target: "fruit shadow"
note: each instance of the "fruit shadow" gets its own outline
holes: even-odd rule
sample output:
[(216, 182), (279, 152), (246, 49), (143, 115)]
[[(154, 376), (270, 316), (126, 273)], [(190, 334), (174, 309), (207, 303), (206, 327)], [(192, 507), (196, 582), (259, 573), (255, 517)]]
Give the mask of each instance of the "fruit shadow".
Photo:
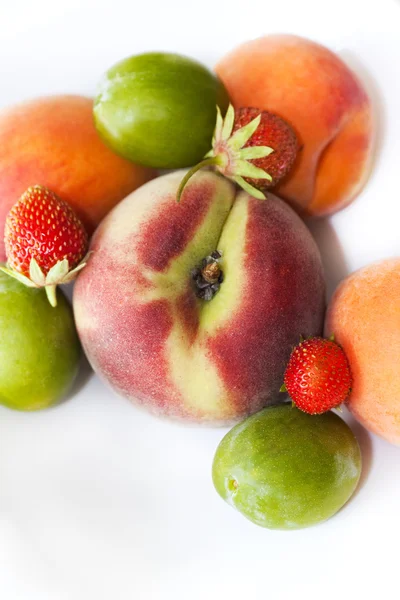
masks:
[[(82, 348), (81, 352), (81, 356), (78, 373), (69, 391), (62, 401), (57, 405), (60, 405), (76, 396), (87, 384), (90, 379), (94, 373), (90, 365)], [(72, 307), (73, 290), (74, 288), (74, 283), (72, 283), (67, 285), (63, 286), (63, 291), (69, 302)]]
[(338, 53), (342, 59), (356, 74), (364, 86), (371, 101), (374, 120), (375, 122), (375, 136), (374, 140), (375, 144), (373, 157), (371, 167), (371, 177), (373, 175), (376, 165), (379, 160), (388, 124), (384, 98), (379, 87), (374, 78), (360, 59), (352, 50), (344, 50)]
[[(314, 238), (320, 250), (324, 267), (327, 286), (327, 299), (329, 300), (337, 286), (350, 272), (345, 255), (337, 235), (329, 219), (309, 219), (306, 223)], [(357, 55), (348, 50), (340, 51), (340, 56), (357, 75), (364, 85), (372, 102), (373, 109), (376, 126), (375, 141), (375, 148), (371, 169), (372, 173), (379, 159), (384, 140), (387, 123), (385, 105), (379, 87)], [(362, 457), (362, 470), (359, 482), (353, 497), (360, 493), (366, 483), (373, 464), (372, 436), (349, 412), (346, 419), (353, 431), (358, 441)]]
[(82, 349), (82, 351), (78, 373), (69, 391), (60, 404), (70, 400), (82, 391), (82, 390), (87, 384), (90, 379), (94, 374), (94, 373)]
[[(87, 359), (82, 350), (82, 352), (79, 364), (79, 369), (77, 374), (70, 388), (67, 393), (63, 396), (61, 400), (50, 406), (45, 409), (47, 411), (57, 410), (60, 407), (71, 400), (80, 393), (87, 384), (90, 379), (94, 374), (94, 373)], [(36, 411), (39, 413), (40, 411)]]
[[(350, 273), (348, 265), (337, 235), (329, 219), (306, 219), (307, 224), (321, 252), (325, 272), (327, 287), (327, 297), (328, 301), (339, 283)], [(372, 102), (372, 108), (376, 125), (374, 154), (371, 167), (371, 177), (373, 177), (374, 168), (379, 160), (384, 141), (387, 124), (387, 119), (384, 100), (378, 85), (371, 74), (356, 54), (349, 50), (344, 50), (339, 53), (344, 61), (357, 75), (365, 87)], [(362, 201), (362, 195), (355, 202)]]
[(362, 459), (362, 469), (360, 479), (353, 497), (356, 497), (361, 491), (366, 483), (373, 464), (372, 440), (371, 435), (347, 410), (347, 416), (346, 420), (356, 437), (360, 447)]
[(328, 302), (334, 291), (338, 285), (349, 273), (349, 269), (344, 252), (338, 237), (329, 219), (307, 219), (306, 224), (316, 242), (321, 254), (324, 269), (327, 291), (326, 290)]

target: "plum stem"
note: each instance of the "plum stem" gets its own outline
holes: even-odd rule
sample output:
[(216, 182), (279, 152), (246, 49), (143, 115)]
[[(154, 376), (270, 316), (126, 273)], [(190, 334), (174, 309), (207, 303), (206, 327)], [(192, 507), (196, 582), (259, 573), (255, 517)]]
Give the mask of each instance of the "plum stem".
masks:
[(186, 185), (193, 175), (199, 170), (205, 167), (219, 164), (219, 160), (218, 157), (210, 157), (203, 160), (189, 170), (184, 177), (181, 182), (178, 189), (176, 198), (178, 203), (180, 202), (183, 191)]

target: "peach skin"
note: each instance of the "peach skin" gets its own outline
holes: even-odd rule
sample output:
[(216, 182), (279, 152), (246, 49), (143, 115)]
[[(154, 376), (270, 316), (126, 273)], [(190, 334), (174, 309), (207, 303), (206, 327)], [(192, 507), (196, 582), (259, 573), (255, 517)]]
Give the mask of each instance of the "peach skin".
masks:
[[(324, 280), (319, 252), (305, 225), (290, 207), (270, 193), (264, 202), (252, 198), (244, 192), (238, 192), (228, 180), (214, 173), (204, 171), (196, 174), (187, 185), (180, 203), (176, 203), (176, 195), (183, 173), (177, 172), (160, 177), (145, 185), (129, 196), (110, 213), (97, 229), (92, 241), (93, 254), (76, 283), (73, 304), (78, 331), (88, 357), (95, 371), (119, 393), (162, 415), (201, 422), (229, 422), (256, 411), (278, 398), (286, 364), (292, 349), (302, 335), (314, 335), (322, 331), (325, 306)], [(201, 262), (215, 251), (217, 259), (205, 265)]]
[[(48, 187), (73, 206), (91, 233), (111, 208), (129, 193), (150, 179), (154, 174), (149, 170), (135, 165), (113, 154), (100, 139), (93, 124), (91, 99), (79, 96), (55, 96), (36, 99), (3, 110), (0, 114), (0, 232), (4, 230), (5, 217), (11, 207), (28, 187), (37, 184)], [(5, 260), (4, 245), (0, 240), (0, 261)]]
[(400, 377), (399, 368), (400, 344), (400, 259), (396, 258), (375, 263), (356, 272), (342, 282), (337, 289), (329, 305), (325, 327), (325, 335), (334, 333), (336, 341), (342, 346), (348, 357), (353, 377), (353, 386), (348, 402), (348, 407), (354, 415), (368, 430), (381, 436), (390, 442), (400, 445)]
[(252, 107), (277, 113), (291, 124), (295, 130), (302, 146), (293, 169), (275, 189), (276, 193), (287, 201), (301, 214), (320, 216), (329, 215), (346, 206), (358, 195), (365, 183), (370, 172), (374, 137), (374, 122), (371, 102), (365, 90), (355, 75), (338, 56), (323, 46), (303, 38), (291, 35), (270, 35), (243, 44), (223, 58), (216, 66), (216, 71), (225, 85), (235, 107)]

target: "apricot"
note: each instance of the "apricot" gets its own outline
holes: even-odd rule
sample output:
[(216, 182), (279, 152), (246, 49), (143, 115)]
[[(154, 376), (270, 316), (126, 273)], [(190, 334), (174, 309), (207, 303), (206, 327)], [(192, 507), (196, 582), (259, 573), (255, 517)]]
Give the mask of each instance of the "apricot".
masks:
[(369, 430), (396, 444), (400, 444), (400, 379), (399, 368), (400, 344), (400, 259), (396, 258), (375, 263), (356, 272), (342, 282), (337, 289), (329, 305), (325, 328), (326, 335), (334, 333), (336, 341), (343, 347), (348, 357), (353, 377), (353, 387), (347, 404), (354, 416)]
[(293, 169), (277, 187), (275, 192), (302, 214), (321, 216), (333, 213), (349, 204), (359, 194), (369, 175), (373, 148), (374, 123), (371, 102), (365, 90), (355, 75), (338, 56), (326, 48), (309, 40), (291, 35), (270, 35), (243, 44), (223, 58), (216, 67), (216, 71), (222, 80), (235, 107), (247, 106), (275, 112), (289, 122), (295, 130), (302, 146)]
[[(3, 110), (0, 114), (0, 233), (4, 230), (5, 217), (11, 207), (28, 187), (37, 184), (48, 187), (73, 206), (91, 233), (112, 207), (128, 194), (151, 178), (152, 171), (135, 165), (115, 155), (101, 140), (94, 127), (92, 113), (93, 103), (90, 98), (78, 96), (56, 96), (36, 99)], [(0, 261), (5, 259), (3, 242), (0, 238)]]

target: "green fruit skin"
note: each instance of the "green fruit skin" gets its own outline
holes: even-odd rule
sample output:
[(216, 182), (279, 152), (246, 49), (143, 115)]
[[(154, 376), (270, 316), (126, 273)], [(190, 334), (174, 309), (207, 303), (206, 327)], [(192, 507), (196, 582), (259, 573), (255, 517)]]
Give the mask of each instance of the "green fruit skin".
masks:
[(29, 288), (0, 271), (0, 403), (10, 408), (28, 411), (42, 409), (54, 404), (62, 398), (71, 386), (79, 368), (80, 356), (80, 345), (77, 335), (70, 305), (60, 290), (57, 290), (58, 305), (55, 309), (51, 307), (43, 290)]
[(213, 462), (213, 482), (220, 496), (256, 524), (267, 528), (288, 530), (308, 527), (324, 521), (336, 513), (352, 495), (358, 483), (361, 471), (361, 455), (357, 441), (348, 425), (334, 413), (330, 412), (313, 417), (286, 404), (264, 409), (233, 428), (223, 439), (218, 448)]
[(221, 81), (212, 72), (196, 61), (176, 54), (162, 53), (147, 53), (127, 58), (114, 66), (103, 76), (94, 105), (94, 118), (97, 129), (104, 141), (118, 154), (136, 163), (155, 168), (168, 169), (190, 166), (200, 161), (210, 149), (216, 121), (216, 105), (224, 114), (228, 105), (228, 95)]

